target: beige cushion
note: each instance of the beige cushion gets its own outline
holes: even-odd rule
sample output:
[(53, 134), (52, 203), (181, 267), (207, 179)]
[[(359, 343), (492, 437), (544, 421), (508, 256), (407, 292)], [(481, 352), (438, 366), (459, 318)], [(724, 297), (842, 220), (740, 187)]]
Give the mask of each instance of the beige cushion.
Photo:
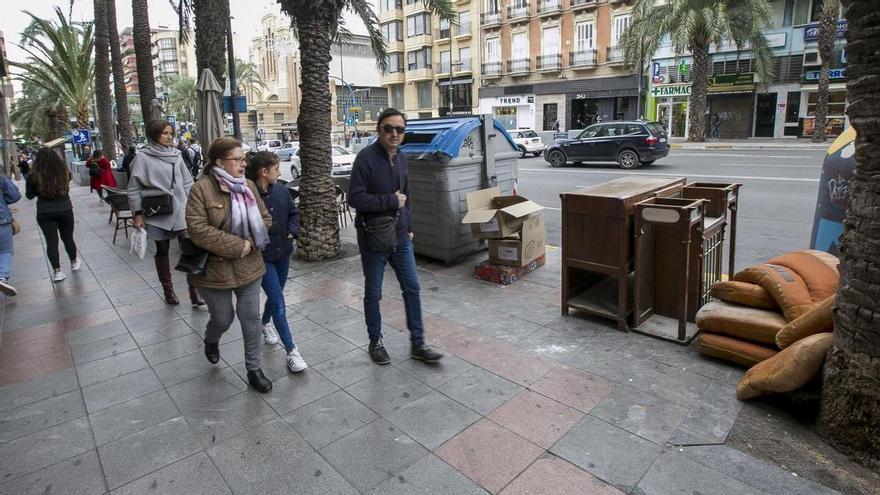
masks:
[(711, 297), (731, 303), (764, 309), (779, 310), (779, 306), (767, 290), (759, 285), (743, 282), (729, 280), (716, 283), (711, 287), (710, 292)]
[(701, 307), (696, 316), (696, 322), (699, 329), (705, 330), (771, 346), (776, 346), (776, 335), (787, 323), (782, 314), (778, 312), (732, 304), (721, 301), (712, 301)]
[(826, 355), (832, 344), (832, 333), (819, 333), (799, 340), (774, 356), (757, 364), (748, 371), (737, 385), (737, 399), (744, 400), (772, 393), (780, 393), (792, 391), (808, 383), (820, 373)]
[(699, 336), (697, 341), (698, 349), (702, 354), (732, 362), (746, 367), (750, 367), (773, 356), (778, 353), (776, 349), (726, 336), (703, 331)]
[(833, 327), (833, 310), (835, 297), (831, 296), (808, 312), (783, 327), (776, 336), (776, 344), (780, 349), (784, 349), (801, 339), (814, 334), (825, 332), (831, 332)]

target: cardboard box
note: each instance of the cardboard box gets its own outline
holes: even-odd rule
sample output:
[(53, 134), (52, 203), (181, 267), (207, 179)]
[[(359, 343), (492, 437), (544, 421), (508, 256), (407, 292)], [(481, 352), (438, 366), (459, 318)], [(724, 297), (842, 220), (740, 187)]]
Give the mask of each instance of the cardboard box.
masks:
[(501, 196), (498, 186), (473, 192), (467, 194), (467, 201), (468, 211), (462, 221), (463, 224), (470, 224), (473, 236), (478, 239), (500, 239), (513, 236), (518, 232), (527, 218), (543, 210), (543, 207), (521, 196), (516, 195), (508, 196)]
[(545, 230), (543, 214), (531, 215), (524, 221), (518, 238), (502, 239), (493, 239), (488, 241), (489, 262), (493, 264), (506, 265), (520, 267), (527, 265), (545, 254)]
[(474, 267), (474, 277), (478, 279), (492, 282), (503, 285), (509, 285), (514, 283), (527, 274), (544, 265), (546, 258), (542, 255), (526, 265), (521, 267), (493, 264), (487, 260)]

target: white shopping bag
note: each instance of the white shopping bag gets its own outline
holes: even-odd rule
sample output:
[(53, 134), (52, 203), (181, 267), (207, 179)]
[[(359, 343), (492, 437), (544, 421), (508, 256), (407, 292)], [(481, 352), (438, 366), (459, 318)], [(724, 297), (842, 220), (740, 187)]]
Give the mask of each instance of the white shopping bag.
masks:
[(141, 259), (143, 259), (146, 253), (147, 247), (147, 233), (145, 228), (137, 229), (137, 227), (131, 235), (131, 244), (130, 253), (134, 253)]

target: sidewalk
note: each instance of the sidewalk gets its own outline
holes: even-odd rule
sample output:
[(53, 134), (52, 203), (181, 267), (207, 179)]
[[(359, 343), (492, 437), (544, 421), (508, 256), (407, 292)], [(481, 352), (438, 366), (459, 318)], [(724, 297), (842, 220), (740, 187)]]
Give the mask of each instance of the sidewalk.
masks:
[[(387, 272), (382, 308), (392, 365), (381, 367), (369, 362), (362, 310), (362, 274), (357, 255), (324, 263), (293, 262), (286, 295), (297, 344), (311, 367), (299, 375), (286, 372), (283, 348), (264, 346), (263, 369), (275, 385), (271, 394), (259, 395), (246, 386), (240, 328), (235, 323), (221, 342), (221, 363), (211, 366), (203, 356), (201, 336), (208, 316), (185, 305), (165, 306), (149, 255), (144, 261), (130, 255), (124, 237), (113, 246), (107, 208), (80, 186), (72, 190), (77, 218), (76, 237), (85, 267), (53, 287), (30, 201), (19, 202), (13, 282), (21, 294), (0, 302), (0, 494), (58, 493), (181, 494), (262, 493), (332, 494), (355, 493), (653, 494), (676, 493), (739, 494), (838, 493), (723, 444), (743, 406), (733, 394), (743, 370), (699, 356), (695, 349), (615, 331), (607, 322), (559, 315), (559, 253), (550, 250), (547, 265), (512, 286), (501, 287), (471, 278), (472, 265), (486, 253), (453, 267), (419, 260), (428, 339), (449, 354), (436, 367), (409, 360), (404, 308), (394, 275)], [(352, 231), (345, 230), (346, 252), (352, 252)], [(174, 276), (180, 295), (185, 296), (184, 277)]]
[(720, 149), (749, 150), (772, 149), (803, 150), (819, 150), (826, 151), (834, 139), (830, 139), (825, 143), (813, 143), (808, 139), (783, 139), (761, 138), (740, 139), (736, 140), (731, 139), (707, 140), (701, 143), (694, 143), (688, 142), (683, 138), (670, 138), (669, 145), (671, 149), (695, 149), (699, 150)]

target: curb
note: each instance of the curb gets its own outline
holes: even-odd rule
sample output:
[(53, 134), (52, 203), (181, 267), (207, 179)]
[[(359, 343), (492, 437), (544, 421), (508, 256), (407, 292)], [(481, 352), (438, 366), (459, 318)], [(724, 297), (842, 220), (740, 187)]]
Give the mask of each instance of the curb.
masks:
[(701, 150), (764, 150), (768, 149), (779, 150), (796, 150), (819, 151), (826, 151), (829, 146), (822, 145), (818, 146), (804, 145), (785, 145), (763, 144), (738, 145), (736, 144), (709, 144), (705, 145), (685, 143), (669, 143), (670, 149)]

